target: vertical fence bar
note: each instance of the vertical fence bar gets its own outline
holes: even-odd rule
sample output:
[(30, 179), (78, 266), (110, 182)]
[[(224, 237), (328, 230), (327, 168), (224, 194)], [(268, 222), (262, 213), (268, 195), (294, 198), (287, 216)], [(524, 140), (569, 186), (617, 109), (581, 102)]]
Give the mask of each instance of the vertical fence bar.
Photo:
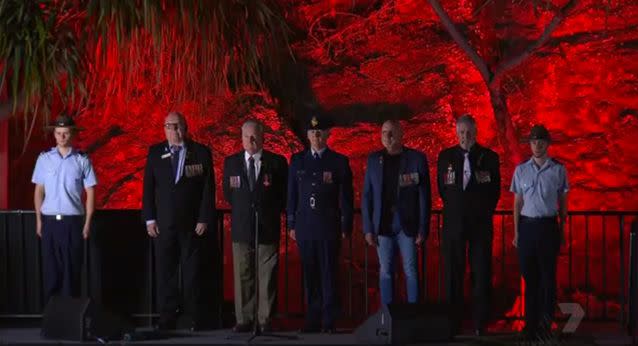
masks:
[(502, 249), (501, 274), (503, 292), (506, 292), (506, 243), (505, 218), (505, 214), (501, 214), (501, 229), (502, 239), (501, 243)]
[(630, 333), (632, 337), (632, 344), (635, 344), (636, 340), (636, 294), (633, 292), (636, 291), (636, 283), (637, 279), (636, 275), (637, 273), (635, 260), (636, 252), (636, 234), (632, 228), (630, 233), (629, 244), (629, 289), (628, 293), (629, 307), (628, 322), (627, 329)]
[(569, 225), (568, 250), (568, 262), (569, 292), (572, 293), (574, 289), (573, 286), (573, 241), (572, 237), (573, 233), (573, 215), (569, 213), (568, 218)]
[(365, 246), (364, 249), (364, 293), (363, 291), (364, 299), (364, 307), (365, 315), (368, 316), (369, 314), (369, 308), (368, 287), (368, 246)]
[(300, 273), (300, 290), (301, 294), (299, 295), (300, 299), (300, 303), (302, 314), (305, 314), (306, 310), (305, 301), (305, 295), (306, 293), (304, 289), (304, 276), (305, 274), (302, 266)]
[(606, 265), (606, 219), (604, 215), (601, 215), (602, 219), (602, 250), (601, 259), (602, 263), (601, 270), (602, 272), (601, 293), (603, 305), (603, 319), (607, 319), (607, 295), (606, 297), (607, 290), (607, 286), (606, 282), (607, 280), (606, 269), (605, 271)]
[(625, 296), (625, 271), (624, 264), (625, 266), (624, 253), (624, 216), (620, 214), (619, 219), (619, 250), (620, 264), (619, 281), (620, 279), (619, 288), (619, 299), (621, 307), (620, 312), (620, 322), (622, 328), (625, 324), (625, 311), (626, 307)]
[(584, 264), (585, 272), (585, 284), (584, 282), (585, 287), (586, 299), (585, 314), (589, 317), (589, 297), (590, 293), (589, 274), (589, 214), (585, 214), (585, 266)]
[(438, 277), (438, 302), (441, 303), (443, 299), (442, 286), (443, 259), (441, 247), (442, 247), (441, 230), (441, 212), (437, 216), (437, 226), (436, 231), (437, 229), (438, 251), (439, 264)]
[(422, 261), (423, 265), (422, 269), (423, 285), (423, 302), (426, 302), (427, 300), (428, 279), (427, 274), (427, 243), (425, 239), (421, 245), (422, 251)]
[[(24, 212), (20, 210), (19, 216), (20, 232), (20, 236), (21, 242), (20, 242), (22, 262), (22, 268), (18, 269), (22, 271), (22, 278), (23, 284), (22, 286), (24, 290), (28, 286), (26, 268), (27, 259), (26, 258), (26, 245), (24, 221)], [(28, 306), (27, 299), (28, 294), (23, 294), (20, 300), (22, 309), (21, 313), (26, 313), (27, 311), (26, 307)]]
[(284, 212), (284, 218), (285, 222), (284, 227), (285, 232), (284, 237), (285, 250), (284, 251), (284, 278), (285, 284), (284, 288), (285, 296), (285, 314), (287, 317), (290, 315), (289, 306), (289, 251), (289, 240), (288, 233), (287, 220)]
[(224, 220), (226, 215), (225, 211), (221, 213), (221, 217), (217, 218), (218, 226), (219, 242), (218, 246), (220, 250), (221, 255), (219, 260), (220, 272), (220, 277), (218, 289), (218, 324), (220, 327), (223, 326), (223, 319), (224, 301), (225, 303), (224, 294), (224, 259), (226, 258), (225, 249)]
[(349, 238), (348, 236), (349, 252), (349, 260), (350, 262), (348, 268), (349, 266), (348, 279), (348, 288), (349, 306), (348, 313), (350, 318), (352, 319), (353, 317), (353, 292), (352, 288), (353, 282), (352, 278), (353, 274), (353, 238), (351, 235)]
[(3, 299), (0, 303), (4, 303), (0, 307), (0, 312), (5, 313), (9, 313), (10, 311), (8, 303), (10, 299), (9, 293), (10, 291), (9, 283), (11, 282), (10, 278), (9, 265), (10, 258), (8, 246), (9, 242), (9, 213), (4, 213), (4, 240), (3, 238), (4, 246), (4, 272), (3, 270), (4, 277), (0, 278), (2, 281), (1, 287), (5, 289), (2, 293), (5, 293)]

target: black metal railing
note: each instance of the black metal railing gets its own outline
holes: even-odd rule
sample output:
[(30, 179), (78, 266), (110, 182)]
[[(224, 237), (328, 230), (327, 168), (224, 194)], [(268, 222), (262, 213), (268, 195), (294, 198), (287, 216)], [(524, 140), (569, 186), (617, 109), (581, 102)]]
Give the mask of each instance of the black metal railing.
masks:
[[(567, 223), (567, 244), (562, 248), (558, 265), (559, 302), (579, 302), (589, 320), (617, 321), (625, 325), (627, 310), (629, 259), (629, 224), (638, 216), (638, 212), (602, 211), (571, 211)], [(107, 305), (139, 317), (155, 317), (153, 265), (153, 249), (144, 229), (139, 210), (101, 210), (96, 213), (92, 236), (86, 245), (83, 279), (83, 293)], [(41, 316), (43, 303), (40, 244), (35, 234), (35, 216), (33, 211), (0, 211), (0, 315), (0, 319), (36, 318)], [(342, 310), (346, 318), (357, 321), (369, 315), (378, 305), (378, 262), (375, 250), (366, 246), (361, 232), (360, 215), (357, 211), (353, 236), (343, 241), (341, 255), (340, 287), (342, 300)], [(493, 242), (493, 270), (494, 310), (496, 319), (515, 319), (521, 317), (514, 308), (520, 293), (520, 278), (516, 250), (511, 244), (513, 233), (511, 211), (498, 211), (494, 217)], [(219, 302), (232, 300), (232, 253), (230, 249), (230, 210), (218, 210), (217, 232), (210, 240), (209, 290), (215, 297), (219, 320), (232, 313), (230, 306)], [(284, 220), (282, 220), (279, 281), (278, 309), (280, 317), (293, 318), (302, 316), (304, 312), (302, 276), (298, 253), (292, 240), (285, 235)], [(440, 301), (444, 296), (441, 248), (442, 216), (440, 211), (433, 211), (431, 232), (426, 245), (419, 248), (420, 301)], [(397, 275), (395, 285), (400, 300), (405, 289), (401, 275)]]

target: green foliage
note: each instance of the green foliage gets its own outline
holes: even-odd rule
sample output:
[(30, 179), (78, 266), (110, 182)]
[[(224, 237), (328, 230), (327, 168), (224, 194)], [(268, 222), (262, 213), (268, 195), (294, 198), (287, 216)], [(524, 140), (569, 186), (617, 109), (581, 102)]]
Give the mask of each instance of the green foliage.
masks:
[[(172, 99), (200, 96), (202, 92), (213, 93), (244, 86), (263, 87), (263, 80), (277, 80), (282, 62), (289, 58), (288, 28), (274, 0), (4, 0), (0, 0), (0, 92), (8, 91), (14, 115), (18, 110), (35, 118), (38, 109), (48, 119), (48, 110), (56, 94), (67, 107), (72, 107), (88, 97), (85, 86), (92, 77), (89, 68), (99, 68), (108, 55), (104, 53), (109, 45), (115, 44), (126, 59), (117, 59), (123, 66), (123, 83), (129, 82), (145, 52), (151, 46), (158, 76), (157, 82)], [(173, 69), (171, 77), (187, 81), (179, 85), (164, 87), (167, 83), (159, 66), (165, 69)], [(96, 54), (100, 47), (102, 54)]]

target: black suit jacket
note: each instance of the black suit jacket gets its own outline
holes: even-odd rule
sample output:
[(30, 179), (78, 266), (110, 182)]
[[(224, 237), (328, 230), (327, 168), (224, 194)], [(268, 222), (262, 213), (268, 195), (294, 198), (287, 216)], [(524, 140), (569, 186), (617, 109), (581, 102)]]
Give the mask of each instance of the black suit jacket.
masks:
[[(492, 217), (500, 196), (500, 182), (501, 184), (498, 153), (476, 144), (470, 150), (469, 157), (472, 174), (467, 187), (463, 191), (463, 170), (464, 156), (463, 151), (458, 145), (444, 150), (439, 154), (437, 165), (437, 176), (438, 188), (443, 204), (443, 220), (445, 229), (454, 232), (460, 232), (463, 226), (463, 220), (469, 221), (476, 228), (491, 228)], [(453, 172), (454, 180), (450, 181), (447, 177), (449, 172)]]
[[(224, 196), (231, 206), (232, 210), (231, 225), (231, 237), (233, 242), (254, 243), (255, 211), (258, 210), (259, 224), (259, 243), (264, 244), (278, 243), (280, 237), (281, 215), (286, 205), (286, 190), (288, 167), (286, 159), (282, 156), (265, 150), (262, 151), (261, 162), (261, 167), (253, 192), (249, 186), (244, 150), (229, 156), (224, 160), (223, 183)], [(234, 183), (231, 186), (231, 179)]]
[(169, 228), (187, 231), (194, 231), (196, 222), (207, 223), (210, 229), (215, 228), (215, 193), (214, 174), (211, 151), (208, 147), (188, 139), (185, 143), (185, 158), (183, 174), (177, 184), (174, 183), (170, 156), (165, 155), (170, 153), (167, 142), (158, 143), (150, 147), (145, 168), (143, 192), (143, 208), (142, 213), (144, 220), (157, 220), (160, 230)]

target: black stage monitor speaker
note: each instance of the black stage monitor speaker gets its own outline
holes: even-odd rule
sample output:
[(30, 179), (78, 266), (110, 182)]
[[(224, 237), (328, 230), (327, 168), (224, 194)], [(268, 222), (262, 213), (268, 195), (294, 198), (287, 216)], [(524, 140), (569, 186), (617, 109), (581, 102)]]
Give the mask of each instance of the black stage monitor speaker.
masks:
[(451, 340), (453, 336), (453, 322), (451, 311), (446, 304), (391, 304), (382, 306), (375, 314), (371, 316), (354, 331), (355, 337), (359, 343), (372, 344), (404, 344), (418, 342), (438, 342)]
[(76, 298), (59, 296), (55, 296), (50, 298), (45, 310), (43, 318), (41, 335), (45, 338), (60, 340), (80, 341), (93, 340), (100, 338), (105, 339), (117, 339), (122, 338), (123, 334), (132, 330), (132, 327), (127, 325), (124, 320), (116, 315), (105, 310), (95, 303), (89, 298)]

